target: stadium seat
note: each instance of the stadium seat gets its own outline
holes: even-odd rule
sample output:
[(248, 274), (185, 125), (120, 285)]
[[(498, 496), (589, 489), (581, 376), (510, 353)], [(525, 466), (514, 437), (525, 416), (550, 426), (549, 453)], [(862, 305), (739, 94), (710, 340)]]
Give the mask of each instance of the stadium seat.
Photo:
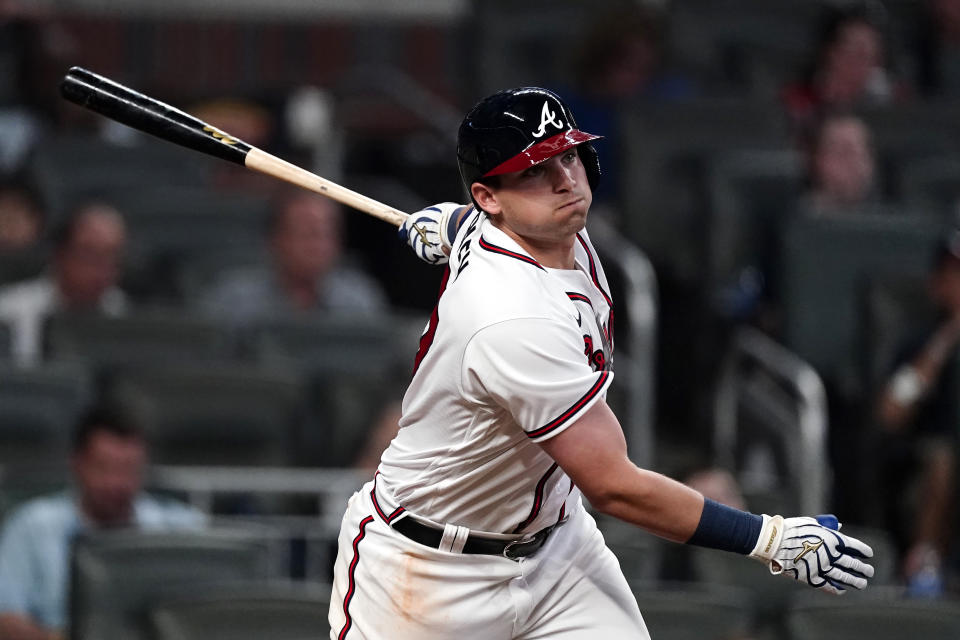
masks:
[(92, 399), (94, 381), (87, 369), (76, 363), (51, 363), (29, 368), (18, 367), (4, 361), (0, 366), (0, 464), (28, 463), (31, 467), (62, 467), (68, 455), (71, 431), (79, 414)]
[(331, 586), (324, 584), (273, 584), (268, 585), (249, 585), (205, 590), (204, 594), (188, 599), (165, 601), (152, 608), (149, 617), (153, 640), (301, 640), (327, 637), (329, 630), (327, 619)]
[(942, 232), (943, 224), (934, 218), (893, 214), (851, 215), (829, 218), (797, 217), (782, 233), (781, 284), (785, 345), (815, 367), (828, 384), (857, 384), (857, 326), (858, 290), (868, 278), (896, 276), (921, 276), (926, 273), (932, 251)]
[(250, 346), (257, 361), (269, 366), (298, 371), (309, 386), (309, 420), (298, 446), (301, 463), (340, 467), (349, 466), (366, 440), (369, 429), (387, 404), (400, 399), (411, 370), (422, 320), (392, 315), (373, 318), (325, 317), (312, 315), (264, 322), (253, 328), (250, 338)]
[(205, 251), (192, 253), (181, 257), (175, 263), (174, 287), (176, 295), (190, 307), (197, 308), (202, 298), (218, 281), (220, 277), (237, 269), (256, 268), (269, 268), (269, 257), (266, 247), (257, 248), (249, 247), (212, 247)]
[(135, 256), (145, 256), (148, 261), (152, 258), (186, 255), (215, 248), (219, 249), (237, 247), (257, 249), (263, 247), (269, 207), (267, 199), (262, 196), (218, 191), (210, 188), (185, 187), (177, 188), (163, 186), (150, 189), (137, 189), (115, 195), (114, 202), (125, 215), (131, 234), (131, 253)]
[(89, 198), (98, 198), (113, 202), (115, 194), (135, 188), (149, 188), (159, 184), (170, 186), (198, 186), (208, 179), (210, 162), (197, 154), (188, 154), (174, 145), (157, 143), (144, 136), (130, 144), (116, 144), (94, 135), (79, 133), (59, 134), (38, 147), (28, 166), (28, 170), (47, 199), (54, 222), (67, 213), (70, 208)]
[(506, 87), (527, 86), (549, 86), (569, 80), (569, 42), (561, 42), (553, 35), (560, 32), (569, 33), (572, 26), (587, 24), (595, 18), (596, 8), (575, 0), (536, 0), (518, 3), (507, 0), (488, 0), (475, 6), (476, 43), (478, 59), (483, 61), (475, 70), (476, 95), (485, 95)]
[(771, 575), (769, 569), (758, 562), (737, 554), (698, 547), (691, 549), (692, 564), (697, 581), (707, 587), (723, 591), (729, 588), (745, 590), (749, 595), (755, 611), (755, 622), (758, 628), (768, 629), (775, 628), (782, 622), (782, 615), (791, 600), (805, 587), (788, 578)]
[(151, 447), (151, 458), (159, 464), (248, 465), (281, 465), (290, 463), (293, 441), (302, 416), (304, 388), (296, 372), (225, 362), (193, 363), (183, 361), (159, 365), (143, 365), (125, 372), (114, 380), (108, 393), (143, 421)]
[(657, 640), (735, 640), (746, 636), (753, 624), (752, 596), (749, 592), (733, 587), (714, 589), (695, 584), (646, 582), (630, 583), (651, 637)]
[(902, 640), (909, 638), (928, 640), (956, 640), (960, 635), (960, 604), (955, 602), (912, 600), (882, 594), (872, 595), (869, 590), (852, 598), (805, 597), (787, 612), (788, 640), (822, 640), (826, 638), (843, 638), (847, 640)]
[(40, 275), (47, 265), (49, 259), (46, 247), (31, 247), (27, 249), (12, 251), (0, 251), (0, 285), (5, 285)]
[(307, 373), (385, 372), (400, 363), (412, 365), (412, 359), (425, 318), (386, 314), (375, 317), (332, 316), (319, 314), (304, 315), (265, 320), (254, 326), (248, 339), (254, 355), (260, 362), (290, 364)]
[(99, 314), (62, 313), (49, 317), (45, 332), (45, 346), (47, 357), (58, 359), (78, 359), (91, 363), (100, 373), (110, 373), (118, 369), (160, 362), (218, 360), (229, 358), (237, 351), (234, 336), (221, 324), (209, 319), (191, 315), (179, 309), (140, 311), (122, 317), (109, 317)]
[(102, 640), (111, 639), (138, 640), (148, 638), (146, 617), (150, 608), (163, 600), (188, 594), (201, 594), (208, 588), (253, 580), (265, 582), (276, 575), (269, 542), (257, 533), (236, 529), (208, 529), (194, 532), (158, 532), (124, 531), (102, 533), (77, 538), (72, 549), (71, 581), (69, 594), (70, 640)]
[(879, 156), (889, 168), (937, 153), (951, 154), (957, 152), (960, 147), (958, 136), (960, 129), (956, 116), (959, 106), (955, 101), (914, 101), (893, 105), (880, 105), (860, 110), (859, 115), (864, 118), (871, 131), (874, 146)]
[(897, 168), (897, 182), (901, 198), (913, 208), (925, 211), (941, 217), (948, 222), (957, 223), (958, 204), (960, 204), (960, 160), (955, 153), (928, 157), (924, 157), (902, 162)]
[(745, 267), (754, 267), (766, 272), (773, 263), (778, 229), (790, 207), (800, 196), (803, 189), (804, 162), (799, 153), (790, 149), (761, 149), (723, 152), (711, 156), (707, 169), (707, 182), (710, 212), (709, 219), (708, 269), (711, 282), (714, 286), (728, 284), (740, 275)]
[(645, 533), (633, 525), (607, 515), (593, 513), (608, 548), (616, 555), (624, 575), (628, 581), (641, 581), (654, 579), (659, 573), (662, 541), (655, 537)]
[(0, 361), (4, 361), (9, 359), (11, 355), (11, 330), (9, 325), (5, 322), (0, 322)]
[(668, 10), (671, 48), (675, 58), (686, 67), (694, 70), (709, 90), (721, 93), (749, 94), (755, 97), (773, 98), (783, 86), (799, 77), (803, 66), (813, 54), (818, 17), (822, 8), (820, 3), (797, 0), (780, 0), (776, 2), (733, 0), (687, 0), (681, 3), (670, 3)]
[(622, 113), (624, 137), (643, 143), (626, 145), (622, 160), (622, 175), (631, 175), (622, 188), (621, 200), (630, 205), (624, 211), (622, 226), (628, 237), (646, 252), (660, 268), (667, 268), (682, 281), (698, 280), (706, 266), (707, 228), (706, 170), (710, 156), (721, 152), (783, 148), (786, 139), (786, 121), (781, 109), (772, 103), (738, 99), (704, 99), (674, 104), (656, 104), (630, 108)]

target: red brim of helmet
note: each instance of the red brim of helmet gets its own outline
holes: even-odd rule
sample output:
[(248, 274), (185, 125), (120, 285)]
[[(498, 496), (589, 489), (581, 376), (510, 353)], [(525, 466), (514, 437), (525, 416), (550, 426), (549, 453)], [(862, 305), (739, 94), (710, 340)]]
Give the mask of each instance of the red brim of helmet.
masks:
[(499, 175), (523, 170), (536, 165), (574, 146), (603, 137), (573, 129), (553, 136), (533, 145), (487, 172), (484, 177)]

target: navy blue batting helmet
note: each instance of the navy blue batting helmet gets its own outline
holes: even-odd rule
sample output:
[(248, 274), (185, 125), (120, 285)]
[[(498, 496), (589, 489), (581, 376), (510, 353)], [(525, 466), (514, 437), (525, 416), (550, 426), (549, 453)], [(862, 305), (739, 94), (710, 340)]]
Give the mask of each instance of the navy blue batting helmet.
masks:
[(461, 123), (458, 133), (458, 164), (462, 180), (469, 193), (471, 185), (483, 178), (522, 170), (540, 163), (572, 147), (576, 147), (591, 187), (596, 188), (600, 173), (598, 156), (590, 141), (601, 137), (578, 130), (572, 113), (560, 97), (551, 91), (535, 87), (522, 87), (501, 91), (486, 98), (473, 107)]

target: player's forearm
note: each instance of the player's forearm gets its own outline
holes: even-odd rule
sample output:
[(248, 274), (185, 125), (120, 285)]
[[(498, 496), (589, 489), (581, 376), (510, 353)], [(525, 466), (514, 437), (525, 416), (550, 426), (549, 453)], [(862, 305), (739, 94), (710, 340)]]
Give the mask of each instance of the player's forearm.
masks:
[(25, 616), (11, 613), (0, 613), (0, 640), (62, 640), (62, 635), (57, 631), (40, 626)]
[(635, 467), (616, 487), (609, 487), (588, 497), (593, 506), (604, 513), (632, 523), (656, 535), (677, 542), (686, 542), (694, 533), (700, 520), (704, 503), (703, 496), (697, 491), (663, 475)]

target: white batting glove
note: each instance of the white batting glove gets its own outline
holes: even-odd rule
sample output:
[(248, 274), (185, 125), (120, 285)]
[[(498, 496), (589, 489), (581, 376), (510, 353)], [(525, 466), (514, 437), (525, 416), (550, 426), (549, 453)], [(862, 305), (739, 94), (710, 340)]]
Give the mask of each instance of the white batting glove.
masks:
[(768, 565), (774, 575), (782, 574), (806, 583), (813, 587), (835, 594), (842, 594), (847, 587), (863, 590), (874, 573), (873, 567), (860, 559), (873, 557), (872, 549), (858, 539), (839, 533), (839, 524), (834, 516), (802, 517), (786, 518), (764, 514), (760, 537), (750, 556)]
[(407, 243), (418, 257), (429, 264), (445, 264), (448, 259), (456, 229), (450, 230), (451, 216), (456, 221), (456, 217), (461, 215), (465, 207), (459, 204), (446, 202), (432, 206), (412, 214), (406, 219), (399, 229), (398, 233), (401, 240)]

